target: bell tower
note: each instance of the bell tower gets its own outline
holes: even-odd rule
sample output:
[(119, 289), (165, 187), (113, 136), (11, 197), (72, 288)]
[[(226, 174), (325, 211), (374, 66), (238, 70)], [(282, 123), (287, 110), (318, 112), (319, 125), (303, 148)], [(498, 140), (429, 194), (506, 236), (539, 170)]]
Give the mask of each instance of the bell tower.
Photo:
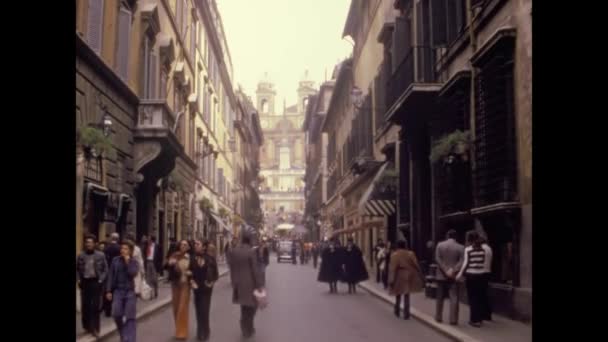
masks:
[(299, 83), (299, 86), (297, 91), (298, 95), (298, 101), (297, 106), (299, 115), (304, 115), (306, 107), (307, 101), (308, 96), (315, 94), (316, 92), (314, 88), (315, 84), (314, 81), (310, 80), (309, 77), (308, 70), (306, 70), (304, 75), (302, 79)]
[(275, 103), (276, 91), (274, 88), (274, 84), (270, 81), (268, 77), (268, 73), (265, 73), (263, 80), (259, 82), (257, 88), (256, 93), (257, 109), (260, 116), (275, 115)]

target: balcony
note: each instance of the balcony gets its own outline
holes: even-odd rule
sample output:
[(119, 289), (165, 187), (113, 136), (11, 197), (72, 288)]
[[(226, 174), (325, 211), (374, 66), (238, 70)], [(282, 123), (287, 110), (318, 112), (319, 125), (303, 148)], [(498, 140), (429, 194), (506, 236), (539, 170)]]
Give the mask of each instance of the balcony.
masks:
[(415, 46), (410, 48), (387, 83), (386, 96), (386, 103), (388, 110), (385, 117), (386, 120), (398, 123), (402, 123), (408, 119), (411, 115), (415, 115), (419, 112), (426, 112), (432, 104), (441, 88), (440, 82), (438, 82), (434, 68), (435, 62), (435, 50), (429, 46)]
[(184, 150), (174, 132), (175, 122), (175, 116), (167, 104), (165, 100), (141, 100), (138, 112), (138, 121), (136, 127), (134, 136), (135, 140), (135, 157), (136, 161), (135, 172), (143, 175), (145, 180), (154, 181), (166, 176), (174, 167), (176, 157), (184, 155)]

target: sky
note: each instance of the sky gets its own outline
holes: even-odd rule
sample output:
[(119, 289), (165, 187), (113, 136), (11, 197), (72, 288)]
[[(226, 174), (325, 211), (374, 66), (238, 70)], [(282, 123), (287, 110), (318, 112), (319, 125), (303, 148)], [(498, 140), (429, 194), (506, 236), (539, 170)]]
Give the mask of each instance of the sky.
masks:
[(321, 83), (330, 78), (334, 67), (337, 63), (350, 55), (352, 51), (352, 44), (341, 38), (351, 0), (216, 0), (224, 28), (233, 64), (235, 89), (239, 83), (248, 95), (255, 101), (255, 91), (258, 83), (268, 72), (268, 78), (274, 83), (277, 94), (275, 101), (276, 110), (282, 113), (283, 101), (286, 97), (287, 106), (296, 104), (298, 83), (303, 77), (306, 69), (309, 74), (309, 79), (313, 80), (317, 89)]

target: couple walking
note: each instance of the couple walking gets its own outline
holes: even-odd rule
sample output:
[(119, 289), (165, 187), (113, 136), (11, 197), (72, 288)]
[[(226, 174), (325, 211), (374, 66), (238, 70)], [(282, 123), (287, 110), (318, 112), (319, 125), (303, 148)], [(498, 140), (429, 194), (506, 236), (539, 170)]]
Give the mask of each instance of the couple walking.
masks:
[(349, 286), (349, 293), (356, 293), (356, 284), (369, 278), (367, 270), (364, 262), (362, 253), (359, 247), (355, 245), (353, 239), (349, 237), (346, 247), (341, 247), (338, 241), (331, 240), (328, 246), (322, 253), (322, 260), (318, 276), (318, 281), (330, 283), (330, 293), (337, 293), (337, 281), (347, 282)]
[(443, 304), (446, 293), (449, 293), (450, 305), (450, 312), (449, 316), (450, 324), (456, 325), (458, 321), (459, 303), (459, 284), (465, 277), (470, 309), (470, 315), (469, 324), (475, 327), (481, 327), (482, 321), (491, 319), (491, 308), (488, 295), (488, 286), (492, 260), (492, 250), (482, 237), (475, 231), (469, 231), (466, 236), (467, 244), (466, 248), (456, 241), (456, 230), (451, 230), (447, 232), (446, 240), (437, 245), (435, 256), (438, 267), (437, 277), (438, 285), (436, 313), (436, 321), (442, 322), (443, 310)]
[(111, 315), (114, 319), (122, 341), (129, 342), (136, 342), (136, 304), (137, 300), (135, 279), (141, 271), (140, 264), (134, 257), (135, 246), (133, 241), (125, 240), (118, 244), (118, 255), (111, 257), (110, 267), (103, 252), (96, 250), (97, 241), (95, 236), (89, 234), (85, 239), (85, 249), (78, 257), (77, 262), (78, 284), (81, 290), (82, 302), (82, 322), (85, 329), (95, 337), (99, 337), (100, 327), (100, 304), (102, 296), (111, 304)]
[(213, 245), (196, 239), (194, 245), (194, 253), (190, 253), (190, 243), (186, 240), (181, 240), (177, 246), (177, 251), (171, 254), (166, 264), (172, 289), (172, 302), (175, 325), (175, 338), (179, 340), (186, 340), (188, 336), (189, 306), (190, 300), (190, 290), (194, 295), (194, 302), (197, 325), (197, 339), (204, 342), (210, 338), (210, 332), (209, 315), (213, 286), (219, 277), (219, 273), (215, 257), (215, 249)]

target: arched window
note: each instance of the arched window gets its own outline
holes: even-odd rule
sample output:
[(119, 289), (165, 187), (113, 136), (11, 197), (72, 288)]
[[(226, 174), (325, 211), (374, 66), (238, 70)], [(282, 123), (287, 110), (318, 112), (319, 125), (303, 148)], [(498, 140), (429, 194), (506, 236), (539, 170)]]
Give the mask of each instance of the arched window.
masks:
[(261, 109), (262, 113), (267, 114), (269, 109), (268, 102), (266, 99), (262, 99), (261, 104)]

